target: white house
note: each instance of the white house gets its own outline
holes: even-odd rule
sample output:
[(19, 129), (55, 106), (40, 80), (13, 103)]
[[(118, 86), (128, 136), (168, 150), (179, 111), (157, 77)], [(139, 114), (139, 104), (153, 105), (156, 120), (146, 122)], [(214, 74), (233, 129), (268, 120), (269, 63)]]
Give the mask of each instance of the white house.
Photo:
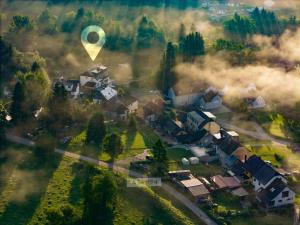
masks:
[(92, 82), (96, 83), (96, 87), (102, 86), (101, 85), (101, 83), (106, 81), (106, 80), (108, 77), (108, 70), (106, 66), (100, 65), (85, 72), (81, 75), (80, 76), (80, 85), (83, 86), (88, 82)]
[(287, 183), (287, 180), (278, 173), (272, 166), (265, 162), (260, 158), (255, 155), (252, 155), (247, 161), (246, 159), (245, 166), (246, 170), (252, 175), (252, 183), (254, 187), (255, 192), (256, 191), (262, 188), (264, 189), (271, 183), (276, 179), (280, 179), (285, 183)]
[(197, 111), (192, 111), (187, 114), (187, 120), (186, 122), (188, 129), (194, 132), (196, 132), (203, 129), (207, 130), (209, 133), (214, 134), (220, 131), (220, 126), (215, 122), (216, 118), (213, 114), (209, 112)]
[(191, 88), (183, 91), (182, 90), (178, 90), (175, 88), (170, 88), (168, 92), (168, 96), (172, 102), (172, 104), (176, 107), (188, 106), (196, 103), (203, 94), (199, 91), (197, 91)]
[(294, 203), (295, 196), (295, 192), (290, 189), (285, 182), (284, 182), (279, 178), (275, 178), (267, 187), (263, 188), (260, 188), (256, 193), (256, 198), (260, 205), (267, 209), (270, 209), (287, 205), (290, 205)]
[(266, 107), (266, 102), (262, 96), (259, 96), (253, 100), (249, 105), (248, 107), (251, 109), (260, 109)]
[(211, 87), (207, 89), (204, 94), (200, 99), (200, 106), (205, 110), (211, 110), (216, 109), (222, 106), (222, 99), (220, 95), (218, 90), (215, 88)]

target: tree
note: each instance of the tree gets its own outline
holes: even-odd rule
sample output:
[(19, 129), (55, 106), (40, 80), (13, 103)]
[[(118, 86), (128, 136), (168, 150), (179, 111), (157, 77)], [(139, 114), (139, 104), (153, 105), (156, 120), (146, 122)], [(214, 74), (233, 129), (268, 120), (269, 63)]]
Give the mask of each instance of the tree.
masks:
[(7, 113), (4, 103), (1, 100), (0, 103), (0, 147), (3, 147), (5, 145), (6, 141), (5, 130), (7, 123), (6, 119)]
[(256, 28), (256, 26), (255, 21), (250, 18), (246, 17), (241, 17), (239, 14), (235, 13), (233, 17), (233, 18), (230, 19), (225, 21), (224, 23), (224, 27), (225, 31), (229, 33), (239, 37), (242, 40), (244, 40), (247, 36), (252, 34), (255, 32)]
[(164, 44), (165, 42), (165, 38), (163, 32), (159, 30), (155, 23), (147, 17), (145, 16), (143, 16), (138, 26), (137, 33), (137, 48), (148, 48), (152, 46), (154, 44)]
[(161, 140), (158, 140), (153, 147), (152, 151), (153, 155), (152, 171), (153, 175), (158, 176), (164, 176), (168, 171), (168, 163), (167, 152)]
[(176, 57), (174, 45), (170, 41), (167, 45), (167, 48), (163, 56), (160, 69), (157, 76), (157, 86), (163, 93), (167, 92), (169, 88), (176, 84), (176, 76), (174, 70), (174, 69), (176, 62)]
[(23, 31), (28, 31), (32, 29), (33, 29), (33, 25), (28, 16), (19, 15), (15, 15), (14, 17), (13, 15), (13, 20), (10, 25), (10, 31), (18, 31), (16, 32)]
[(121, 138), (118, 134), (114, 133), (107, 135), (106, 136), (103, 142), (103, 146), (105, 150), (109, 153), (113, 161), (121, 152), (122, 154), (123, 148), (123, 144)]
[(69, 204), (65, 204), (58, 208), (57, 207), (53, 208), (47, 210), (46, 215), (47, 220), (49, 224), (62, 225), (80, 225), (81, 223), (81, 219), (78, 215), (73, 206)]
[(98, 224), (107, 225), (112, 225), (116, 206), (117, 202), (117, 197), (118, 189), (117, 182), (114, 176), (111, 172), (105, 172), (104, 174), (96, 175), (91, 177), (85, 182), (84, 189), (84, 211), (83, 216), (84, 224), (89, 225), (100, 225)]
[(194, 32), (196, 33), (190, 33), (190, 34), (186, 36), (185, 40), (184, 40), (182, 52), (183, 52), (184, 61), (190, 61), (190, 62), (194, 61), (197, 56), (200, 56), (205, 54), (205, 51), (204, 40), (200, 33), (198, 32)]
[(12, 121), (15, 123), (25, 120), (25, 119), (27, 116), (26, 112), (24, 112), (24, 110), (23, 106), (25, 98), (24, 85), (22, 82), (18, 81), (15, 86), (13, 94), (12, 102), (10, 110), (11, 118), (12, 116)]
[(45, 9), (39, 16), (37, 19), (37, 23), (40, 31), (44, 32), (47, 34), (54, 34), (58, 32), (57, 18), (55, 16), (51, 15), (48, 9)]
[(136, 121), (134, 116), (131, 114), (129, 116), (128, 128), (132, 131), (136, 131), (137, 129)]
[(86, 143), (93, 143), (99, 145), (102, 141), (106, 133), (106, 127), (104, 123), (104, 118), (102, 113), (96, 112), (91, 118), (88, 124), (86, 139)]
[(186, 31), (185, 26), (182, 22), (180, 25), (178, 36), (178, 42), (180, 51), (182, 51), (184, 42), (186, 35)]

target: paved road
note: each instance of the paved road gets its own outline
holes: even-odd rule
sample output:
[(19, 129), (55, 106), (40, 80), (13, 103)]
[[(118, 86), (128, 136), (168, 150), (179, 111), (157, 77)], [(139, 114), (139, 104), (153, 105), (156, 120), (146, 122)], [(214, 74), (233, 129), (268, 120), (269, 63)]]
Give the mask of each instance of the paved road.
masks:
[(278, 139), (267, 134), (258, 124), (254, 124), (255, 126), (256, 131), (252, 131), (243, 129), (234, 125), (219, 121), (218, 121), (224, 128), (233, 130), (239, 133), (241, 133), (252, 137), (259, 140), (270, 141), (274, 143), (274, 144), (283, 145), (289, 145), (293, 143), (291, 141)]
[[(175, 189), (169, 185), (163, 182), (161, 188), (165, 191), (171, 195), (189, 209), (194, 213), (197, 217), (208, 225), (218, 225), (209, 217), (208, 217), (206, 213), (199, 208), (196, 204), (191, 201), (186, 197)], [(61, 150), (56, 148), (54, 151), (59, 154), (76, 159), (90, 163), (100, 166), (111, 168), (115, 171), (134, 177), (140, 178), (141, 177), (145, 177), (144, 175), (124, 168), (119, 166), (113, 165), (112, 163), (108, 163), (84, 156), (74, 153), (66, 151)], [(35, 143), (27, 139), (15, 136), (11, 134), (6, 134), (8, 140), (12, 142), (29, 146), (33, 146), (36, 144)]]

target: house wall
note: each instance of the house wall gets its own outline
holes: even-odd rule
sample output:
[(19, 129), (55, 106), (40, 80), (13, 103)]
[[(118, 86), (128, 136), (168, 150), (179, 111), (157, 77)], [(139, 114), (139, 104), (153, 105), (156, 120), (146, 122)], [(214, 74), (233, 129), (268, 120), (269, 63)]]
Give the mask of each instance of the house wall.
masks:
[(138, 101), (136, 101), (134, 102), (128, 106), (129, 112), (130, 113), (135, 113), (138, 109)]
[(222, 98), (220, 96), (216, 96), (212, 101), (205, 104), (204, 108), (207, 110), (215, 109), (221, 107), (222, 105)]
[(202, 95), (202, 93), (195, 93), (187, 95), (176, 96), (172, 88), (171, 88), (168, 93), (169, 98), (171, 99), (172, 103), (175, 107), (187, 106), (195, 103)]
[(224, 168), (225, 166), (225, 157), (227, 156), (218, 146), (216, 153), (218, 156), (221, 163)]
[(90, 81), (98, 83), (97, 82), (97, 81), (94, 77), (84, 76), (80, 76), (80, 85), (83, 86), (88, 82)]
[[(274, 199), (274, 206), (277, 207), (285, 205), (292, 204), (294, 203), (295, 193), (287, 187), (275, 198)], [(286, 191), (290, 192), (288, 193), (290, 194), (286, 197), (282, 197), (282, 193)]]

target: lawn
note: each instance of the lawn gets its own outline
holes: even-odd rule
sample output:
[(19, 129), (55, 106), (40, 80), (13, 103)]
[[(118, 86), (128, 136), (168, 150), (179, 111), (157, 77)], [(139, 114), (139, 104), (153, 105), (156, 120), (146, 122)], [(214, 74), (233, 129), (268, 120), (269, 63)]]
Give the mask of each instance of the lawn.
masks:
[[(86, 175), (83, 168), (83, 164), (74, 159), (56, 157), (55, 155), (51, 156), (51, 160), (36, 162), (32, 150), (24, 148), (13, 147), (13, 149), (9, 148), (9, 152), (14, 151), (14, 156), (21, 153), (22, 157), (13, 157), (1, 154), (0, 161), (1, 172), (5, 165), (6, 174), (1, 173), (0, 177), (2, 186), (0, 190), (1, 202), (0, 224), (11, 225), (19, 225), (23, 224), (36, 225), (42, 225), (46, 224), (46, 213), (48, 208), (57, 207), (65, 203), (69, 203), (73, 205), (78, 213), (82, 214), (83, 202), (81, 187), (84, 182)], [(181, 211), (175, 208), (172, 204), (158, 196), (153, 191), (137, 188), (127, 188), (124, 181), (120, 189), (114, 224), (118, 225), (143, 224), (145, 218), (150, 218), (153, 223), (158, 224), (158, 223), (167, 225), (171, 223), (180, 225), (183, 224), (193, 224)], [(33, 192), (22, 181), (22, 176), (17, 176), (13, 175), (18, 168), (18, 174), (23, 175), (30, 170), (34, 176), (27, 176), (24, 178), (30, 178), (29, 182), (34, 184), (30, 188), (40, 187)], [(19, 186), (7, 182), (11, 180), (17, 184), (22, 184)], [(23, 194), (23, 198), (16, 198), (16, 196)], [(13, 163), (15, 166), (6, 167)], [(12, 163), (8, 162), (13, 159)]]
[(275, 145), (269, 144), (271, 145), (264, 145), (255, 147), (247, 145), (244, 147), (247, 147), (250, 151), (259, 156), (260, 156), (263, 160), (270, 161), (273, 166), (278, 167), (300, 168), (299, 166), (300, 164), (300, 156), (287, 147), (288, 146)]
[(258, 112), (260, 113), (255, 113), (254, 116), (256, 119), (267, 132), (273, 136), (281, 138), (286, 139), (290, 137), (290, 133), (287, 127), (285, 119), (282, 115), (278, 113), (266, 112)]
[[(134, 156), (138, 154), (143, 153), (146, 148), (147, 150), (147, 142), (145, 138), (140, 131), (118, 130), (118, 132), (121, 136), (121, 138), (124, 148), (123, 152), (118, 156), (116, 160), (120, 160), (129, 157)], [(79, 134), (72, 138), (65, 150), (78, 153), (91, 157), (96, 158), (103, 161), (111, 161), (111, 157), (107, 152), (103, 151), (101, 147), (97, 147), (94, 145), (85, 145), (86, 130), (79, 132)], [(109, 128), (110, 132), (114, 131), (115, 132), (118, 128)]]

